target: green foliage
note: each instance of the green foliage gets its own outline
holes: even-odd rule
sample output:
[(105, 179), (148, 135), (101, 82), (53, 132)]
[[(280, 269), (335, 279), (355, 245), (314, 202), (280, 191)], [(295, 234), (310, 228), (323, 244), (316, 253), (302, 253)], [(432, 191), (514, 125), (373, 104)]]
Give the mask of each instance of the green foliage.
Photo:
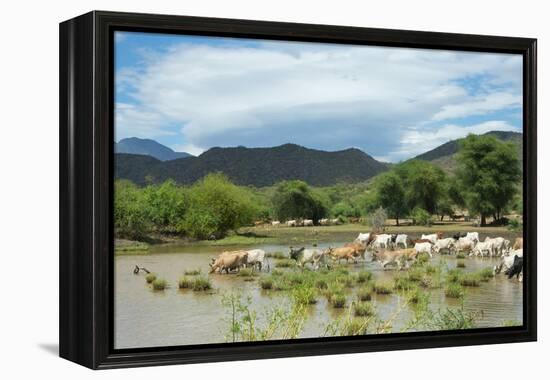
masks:
[(374, 285), (374, 291), (378, 294), (387, 295), (392, 293), (393, 292), (392, 290), (393, 288), (391, 284), (387, 283), (377, 283), (375, 284)]
[(342, 217), (346, 218), (353, 217), (359, 217), (360, 215), (360, 210), (346, 201), (341, 201), (337, 203), (331, 208), (331, 215), (335, 217)]
[(265, 290), (269, 290), (273, 288), (274, 281), (272, 277), (270, 276), (265, 276), (260, 279), (260, 284), (261, 288)]
[(379, 175), (374, 185), (376, 190), (377, 198), (377, 202), (379, 206), (385, 209), (390, 217), (396, 220), (396, 224), (399, 225), (399, 218), (407, 213), (407, 207), (405, 195), (405, 190), (403, 181), (394, 170), (389, 172)]
[(192, 276), (199, 275), (201, 273), (201, 269), (194, 269), (190, 270), (185, 270), (184, 273), (186, 275)]
[(445, 289), (445, 293), (446, 297), (453, 298), (463, 298), (464, 296), (464, 291), (463, 287), (459, 284), (455, 283), (451, 283), (447, 285)]
[(459, 268), (465, 268), (466, 266), (465, 261), (463, 260), (457, 260), (457, 262), (456, 267)]
[(507, 228), (511, 231), (513, 231), (518, 232), (523, 230), (523, 226), (522, 222), (518, 219), (516, 218), (512, 218), (511, 220), (510, 218)]
[(244, 188), (233, 185), (226, 177), (220, 174), (209, 174), (200, 181), (196, 183), (189, 189), (190, 203), (189, 209), (186, 217), (183, 223), (183, 227), (186, 232), (193, 237), (200, 239), (219, 238), (224, 236), (228, 231), (251, 223), (254, 215), (254, 207), (250, 200), (252, 195)]
[(115, 182), (114, 197), (114, 222), (115, 232), (117, 236), (124, 238), (139, 240), (143, 239), (150, 227), (147, 210), (147, 205), (142, 192), (139, 188), (130, 182), (125, 180), (118, 180)]
[(521, 178), (520, 162), (517, 155), (517, 147), (512, 143), (503, 142), (491, 136), (482, 136), (470, 135), (460, 142), (460, 149), (457, 156), (458, 166), (457, 177), (464, 194), (466, 202), (470, 211), (481, 215), (481, 224), (485, 225), (485, 217), (489, 215), (495, 215), (497, 219), (501, 218), (506, 207), (511, 203), (518, 191), (517, 185)]
[(411, 214), (411, 218), (412, 218), (415, 225), (428, 226), (432, 225), (432, 219), (430, 213), (423, 209), (419, 207), (415, 207), (412, 212)]
[(205, 276), (198, 276), (200, 277), (195, 277), (192, 281), (192, 287), (193, 291), (204, 291), (212, 289), (212, 284), (209, 278)]
[(361, 301), (370, 301), (372, 297), (373, 290), (373, 286), (371, 285), (365, 285), (358, 289), (357, 294), (357, 298)]
[(328, 213), (326, 201), (320, 192), (313, 191), (304, 181), (293, 180), (295, 181), (284, 181), (279, 184), (276, 189), (272, 200), (275, 217), (280, 220), (296, 219), (301, 218), (316, 220), (326, 217)]
[(180, 278), (178, 282), (178, 287), (181, 289), (187, 289), (192, 288), (193, 283), (193, 279), (189, 277), (185, 276), (184, 276)]
[(145, 278), (147, 283), (152, 283), (157, 277), (157, 275), (153, 273), (148, 273), (150, 274), (147, 274)]
[(346, 304), (346, 296), (342, 293), (337, 293), (333, 295), (332, 295), (330, 299), (330, 301), (333, 307), (336, 308), (344, 308)]
[(169, 180), (159, 185), (148, 185), (143, 191), (143, 197), (149, 222), (159, 231), (172, 233), (179, 232), (187, 209), (189, 204), (188, 194), (184, 188), (177, 186), (173, 180)]

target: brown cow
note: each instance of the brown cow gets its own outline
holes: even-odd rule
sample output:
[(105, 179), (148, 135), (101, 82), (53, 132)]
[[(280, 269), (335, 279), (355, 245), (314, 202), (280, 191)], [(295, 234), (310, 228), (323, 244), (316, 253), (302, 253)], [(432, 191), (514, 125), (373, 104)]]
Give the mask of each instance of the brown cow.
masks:
[(353, 243), (348, 243), (343, 247), (349, 247), (354, 249), (354, 251), (353, 256), (357, 258), (360, 257), (364, 259), (365, 258), (366, 244), (363, 244), (359, 242), (351, 242)]
[(520, 237), (516, 238), (514, 243), (513, 248), (514, 251), (519, 249), (523, 249), (523, 238), (518, 238)]
[(247, 261), (248, 253), (245, 251), (233, 251), (229, 252), (224, 250), (216, 259), (212, 259), (212, 263), (209, 264), (211, 269), (209, 273), (213, 273), (218, 270), (222, 273), (224, 269), (228, 274), (230, 270), (236, 269), (239, 270), (241, 266), (245, 265)]
[(411, 240), (413, 246), (414, 245), (418, 243), (428, 243), (433, 244), (433, 241), (432, 241), (428, 239), (418, 239), (414, 240)]
[(400, 270), (403, 262), (416, 259), (417, 253), (414, 248), (407, 248), (393, 251), (383, 250), (379, 252), (373, 252), (373, 261), (377, 261), (381, 263), (382, 267), (385, 268), (387, 264), (395, 263), (397, 264), (398, 270)]
[(354, 261), (356, 261), (355, 255), (356, 249), (353, 247), (345, 247), (335, 248), (329, 247), (327, 251), (325, 252), (334, 260), (340, 262), (341, 259), (346, 259), (346, 262), (349, 262), (350, 259)]

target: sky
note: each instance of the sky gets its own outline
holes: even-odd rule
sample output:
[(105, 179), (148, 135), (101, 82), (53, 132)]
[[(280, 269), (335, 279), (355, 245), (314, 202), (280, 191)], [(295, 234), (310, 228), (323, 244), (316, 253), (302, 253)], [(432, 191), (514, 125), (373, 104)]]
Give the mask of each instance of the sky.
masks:
[(493, 130), (522, 132), (522, 55), (297, 42), (125, 32), (115, 32), (115, 139), (134, 137), (153, 139), (175, 150), (198, 155), (212, 147), (267, 147), (290, 143), (327, 151), (359, 148), (379, 160), (397, 162), (416, 156), (453, 139), (464, 137), (470, 133), (481, 134)]

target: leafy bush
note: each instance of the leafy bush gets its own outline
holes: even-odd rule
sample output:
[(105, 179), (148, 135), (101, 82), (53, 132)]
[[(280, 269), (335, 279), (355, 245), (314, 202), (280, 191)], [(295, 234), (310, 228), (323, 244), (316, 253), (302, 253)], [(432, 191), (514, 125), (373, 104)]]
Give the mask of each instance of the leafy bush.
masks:
[(114, 223), (115, 233), (117, 237), (139, 240), (145, 238), (147, 233), (151, 227), (148, 217), (146, 202), (139, 188), (129, 181), (125, 180), (115, 180), (114, 197)]
[(384, 228), (385, 223), (387, 219), (387, 214), (386, 210), (381, 207), (380, 207), (373, 212), (372, 212), (369, 219), (370, 219), (370, 225), (372, 226), (372, 230), (375, 231), (382, 231)]
[(158, 276), (154, 273), (151, 273), (147, 274), (145, 278), (147, 283), (152, 283), (157, 277)]
[(274, 281), (272, 277), (268, 276), (270, 277), (262, 277), (260, 280), (260, 284), (261, 288), (265, 290), (269, 290), (273, 288)]
[(415, 225), (426, 226), (431, 226), (432, 222), (432, 219), (430, 213), (423, 209), (419, 207), (415, 207), (412, 212), (411, 214), (411, 218), (412, 218)]
[(210, 279), (204, 276), (194, 277), (192, 284), (192, 287), (193, 291), (204, 291), (212, 289), (212, 285)]
[(327, 201), (324, 196), (320, 193), (312, 190), (305, 182), (297, 180), (291, 181), (282, 181), (276, 188), (272, 200), (275, 217), (280, 220), (303, 218), (318, 220), (327, 216)]
[(162, 279), (155, 279), (152, 283), (153, 289), (157, 291), (163, 290), (166, 288), (167, 284), (166, 280)]

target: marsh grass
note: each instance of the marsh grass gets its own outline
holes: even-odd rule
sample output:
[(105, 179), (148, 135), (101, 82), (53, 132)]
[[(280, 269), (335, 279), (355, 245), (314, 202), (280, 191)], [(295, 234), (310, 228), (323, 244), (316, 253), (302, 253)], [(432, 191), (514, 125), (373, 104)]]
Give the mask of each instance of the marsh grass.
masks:
[(372, 303), (368, 302), (356, 302), (353, 304), (354, 314), (355, 316), (360, 317), (366, 317), (373, 316), (377, 313), (376, 312), (375, 308)]
[(422, 305), (427, 305), (429, 302), (429, 294), (425, 292), (418, 288), (414, 288), (407, 294), (407, 298), (408, 302), (415, 306)]
[(401, 276), (396, 276), (394, 279), (394, 289), (397, 290), (410, 290), (416, 286), (409, 276), (405, 275), (399, 275)]
[(369, 301), (372, 299), (373, 287), (372, 285), (365, 285), (358, 289), (357, 293), (357, 297), (359, 301)]
[(445, 291), (445, 296), (451, 298), (455, 298), (459, 299), (464, 297), (464, 290), (462, 286), (460, 284), (456, 283), (451, 283), (446, 286)]
[(464, 253), (458, 253), (456, 256), (457, 259), (465, 259), (466, 257)]
[(375, 283), (374, 286), (374, 290), (376, 294), (384, 295), (388, 295), (392, 293), (393, 292), (393, 288), (391, 284), (390, 283), (382, 282), (380, 283)]
[(465, 261), (463, 260), (457, 260), (456, 267), (457, 268), (465, 268), (466, 266)]
[(478, 272), (479, 278), (480, 276), (481, 281), (488, 281), (495, 276), (493, 268), (491, 268), (487, 267), (482, 269)]
[(316, 293), (314, 288), (308, 285), (300, 285), (293, 289), (292, 294), (295, 303), (299, 305), (305, 306), (310, 305), (317, 303)]
[(356, 281), (357, 283), (362, 284), (368, 282), (372, 280), (373, 276), (372, 272), (368, 271), (361, 271), (357, 273)]
[(181, 289), (189, 289), (192, 287), (193, 281), (192, 279), (187, 276), (184, 276), (180, 278), (178, 282), (178, 287)]
[(454, 283), (459, 283), (463, 275), (463, 272), (457, 269), (451, 269), (449, 271), (448, 269), (446, 276), (447, 278), (447, 282)]
[(334, 308), (344, 308), (346, 305), (346, 296), (342, 293), (336, 293), (335, 295), (334, 293), (330, 299), (330, 301), (331, 303)]
[(206, 291), (212, 289), (212, 284), (209, 278), (205, 276), (199, 276), (201, 277), (197, 277), (192, 280), (192, 290), (195, 291)]
[(241, 268), (237, 274), (238, 277), (242, 277), (249, 278), (254, 277), (258, 275), (252, 268)]
[(260, 279), (260, 284), (261, 288), (265, 290), (269, 290), (273, 289), (274, 281), (274, 279), (270, 276), (265, 276)]
[(165, 289), (167, 286), (167, 281), (163, 279), (155, 279), (152, 283), (153, 290), (157, 291), (161, 291)]
[(266, 255), (268, 258), (281, 259), (288, 259), (288, 256), (283, 252), (270, 252), (266, 253)]
[(482, 277), (478, 274), (480, 273), (467, 273), (462, 275), (458, 282), (459, 282), (460, 285), (470, 287), (479, 287), (482, 280)]
[(194, 276), (202, 274), (201, 273), (201, 269), (192, 269), (190, 270), (186, 270), (184, 271), (184, 275), (190, 276)]
[(275, 260), (275, 266), (279, 268), (292, 268), (296, 267), (296, 261), (291, 259), (286, 258), (286, 259)]
[(327, 280), (323, 278), (320, 278), (315, 281), (315, 286), (317, 289), (324, 290), (328, 289), (328, 284)]
[(146, 282), (150, 284), (151, 283), (156, 279), (157, 279), (157, 275), (154, 273), (151, 273), (147, 274), (145, 278)]

